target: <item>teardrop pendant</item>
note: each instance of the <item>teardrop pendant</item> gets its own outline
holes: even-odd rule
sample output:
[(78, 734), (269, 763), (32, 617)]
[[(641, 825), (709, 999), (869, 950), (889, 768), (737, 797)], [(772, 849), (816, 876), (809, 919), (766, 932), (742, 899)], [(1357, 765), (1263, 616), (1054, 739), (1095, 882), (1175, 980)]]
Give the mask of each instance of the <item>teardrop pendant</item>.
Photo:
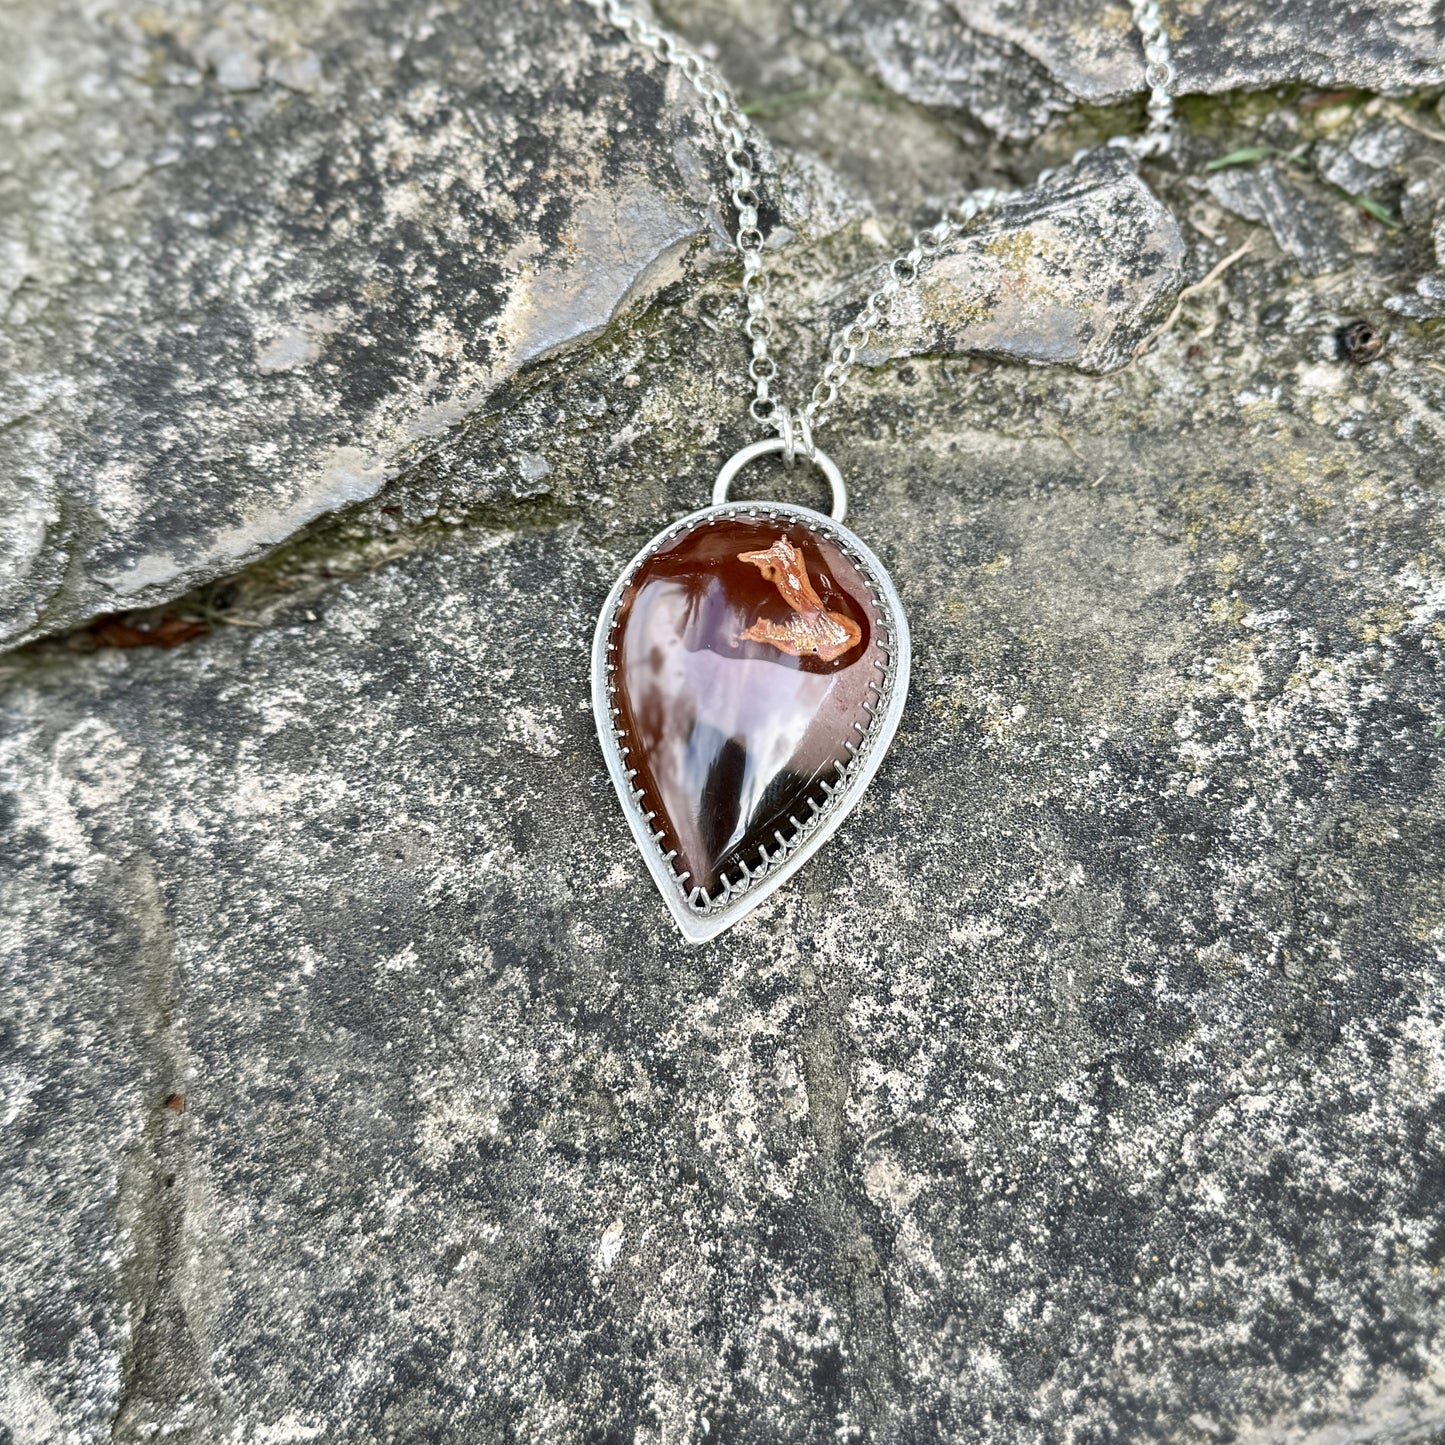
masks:
[(724, 502), (681, 519), (649, 542), (618, 578), (600, 614), (593, 649), (593, 706), (604, 754), (631, 830), (664, 900), (687, 939), (698, 944), (724, 931), (782, 885), (816, 852), (856, 805), (892, 740), (907, 693), (910, 639), (897, 594), (876, 556), (841, 523), (799, 506)]

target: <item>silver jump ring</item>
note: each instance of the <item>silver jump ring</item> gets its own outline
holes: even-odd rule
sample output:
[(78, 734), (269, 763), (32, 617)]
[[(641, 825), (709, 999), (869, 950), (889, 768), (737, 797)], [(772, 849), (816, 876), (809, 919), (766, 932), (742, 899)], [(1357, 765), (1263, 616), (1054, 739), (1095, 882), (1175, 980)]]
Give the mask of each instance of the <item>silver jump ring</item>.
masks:
[(796, 413), (795, 424), (798, 434), (798, 442), (805, 456), (811, 460), (815, 458), (817, 449), (813, 440), (810, 423), (805, 409)]
[(808, 459), (813, 459), (816, 450), (806, 410), (795, 413), (786, 408), (781, 408), (774, 415), (773, 419), (783, 443), (782, 451), (785, 463), (789, 468), (793, 466), (800, 451)]
[(791, 412), (788, 408), (781, 408), (777, 418), (784, 461), (786, 466), (791, 469), (796, 461), (796, 443)]
[[(782, 436), (763, 439), (744, 447), (737, 452), (723, 465), (714, 484), (712, 502), (714, 506), (721, 506), (729, 500), (728, 494), (731, 483), (741, 469), (759, 457), (786, 451), (786, 444)], [(817, 465), (829, 483), (832, 495), (831, 519), (841, 524), (846, 517), (847, 495), (841, 471), (829, 456), (815, 446), (809, 453), (809, 459)]]

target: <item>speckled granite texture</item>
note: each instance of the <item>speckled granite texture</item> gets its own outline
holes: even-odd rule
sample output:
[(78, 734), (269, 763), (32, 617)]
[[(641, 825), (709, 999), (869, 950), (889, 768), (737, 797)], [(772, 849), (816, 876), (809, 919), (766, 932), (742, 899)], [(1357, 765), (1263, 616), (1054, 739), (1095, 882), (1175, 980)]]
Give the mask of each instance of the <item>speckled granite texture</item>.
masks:
[[(983, 269), (944, 265), (856, 379), (851, 408), (826, 439), (853, 487), (851, 523), (890, 567), (915, 633), (911, 706), (876, 785), (826, 854), (731, 934), (697, 951), (681, 944), (629, 844), (592, 731), (586, 679), (592, 621), (618, 567), (665, 521), (697, 506), (746, 427), (736, 278), (712, 247), (711, 168), (688, 97), (613, 48), (582, 6), (361, 5), (104, 7), (23, 2), (5, 13), (4, 105), (24, 143), (0, 156), (0, 234), (34, 260), (0, 312), (9, 387), (54, 383), (0, 432), (8, 536), (40, 538), (3, 572), (18, 647), (0, 659), (0, 1442), (99, 1442), (997, 1442), (1001, 1445), (1423, 1445), (1445, 1434), (1445, 568), (1445, 361), (1430, 298), (1445, 265), (1445, 124), (1406, 22), (1355, 49), (1400, 96), (1230, 95), (1188, 104), (1176, 157), (1137, 174), (1083, 158), (1055, 184), (1085, 197), (1067, 218), (1038, 186), (974, 245)], [(737, 62), (738, 82), (769, 136), (769, 222), (784, 382), (808, 373), (895, 239), (948, 189), (1004, 177), (1023, 185), (1133, 115), (1038, 112), (1026, 146), (939, 102), (886, 90), (811, 5), (675, 0), (667, 20)], [(115, 557), (184, 558), (150, 611), (101, 621)], [(308, 482), (324, 447), (387, 458), (344, 510)], [(1292, 75), (1235, 39), (1209, 88), (1322, 75), (1316, 56)], [(214, 158), (116, 172), (170, 128), (215, 136)], [(1060, 8), (1024, 54), (997, 12), (997, 54), (1023, 96)], [(1365, 317), (1385, 336), (1378, 361), (1342, 360), (1339, 328)], [(287, 332), (324, 289), (360, 330)], [(618, 218), (599, 250), (585, 218), (600, 196)], [(427, 178), (417, 192), (387, 167), (398, 145)], [(512, 141), (469, 151), (465, 124)], [(162, 625), (181, 646), (129, 646)], [(595, 147), (599, 116), (631, 129)]]

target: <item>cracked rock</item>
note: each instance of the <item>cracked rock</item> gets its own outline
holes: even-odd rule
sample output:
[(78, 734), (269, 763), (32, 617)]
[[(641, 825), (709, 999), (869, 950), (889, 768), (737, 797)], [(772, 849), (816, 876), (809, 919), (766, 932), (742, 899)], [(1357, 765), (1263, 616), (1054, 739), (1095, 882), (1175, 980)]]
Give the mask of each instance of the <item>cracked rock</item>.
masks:
[(1254, 167), (1225, 170), (1208, 178), (1207, 190), (1221, 206), (1246, 219), (1266, 224), (1280, 249), (1300, 262), (1301, 268), (1307, 275), (1316, 276), (1340, 270), (1349, 263), (1351, 252), (1349, 244), (1341, 233), (1331, 205), (1318, 195), (1313, 195), (1271, 161)]
[(973, 351), (1006, 360), (1069, 365), (1095, 373), (1122, 367), (1183, 285), (1184, 242), (1174, 218), (1140, 178), (1135, 165), (1122, 151), (1103, 148), (1001, 208), (982, 226), (928, 266), (917, 283), (896, 298), (888, 331), (861, 358), (875, 364), (892, 356)]
[[(1120, 1445), (1419, 1445), (1445, 1437), (1445, 908), (1438, 861), (1445, 855), (1445, 379), (1430, 328), (1399, 324), (1370, 366), (1339, 358), (1336, 335), (1445, 263), (1434, 167), (1408, 158), (1412, 202), (1326, 276), (1242, 241), (1250, 228), (1173, 171), (1096, 154), (1031, 192), (968, 243), (987, 290), (946, 269), (916, 301), (994, 309), (942, 325), (918, 310), (907, 364), (857, 369), (820, 439), (848, 478), (851, 523), (889, 567), (912, 625), (914, 674), (900, 731), (867, 799), (795, 881), (705, 949), (680, 944), (612, 798), (588, 703), (589, 639), (611, 578), (655, 531), (705, 502), (721, 462), (750, 440), (742, 296), (710, 259), (714, 175), (690, 105), (593, 33), (581, 6), (469, 7), (434, 0), (141, 7), (26, 2), (0, 11), (16, 115), (52, 118), (73, 101), (92, 129), (52, 155), (32, 132), (0, 151), (4, 383), (31, 388), (1, 436), (9, 525), (57, 619), (111, 596), (97, 580), (130, 556), (182, 559), (166, 590), (248, 554), (325, 500), (306, 479), (327, 448), (362, 501), (156, 619), (122, 618), (0, 657), (0, 1433), (5, 1445), (325, 1442)], [(768, 177), (766, 216), (770, 245), (781, 391), (800, 397), (851, 294), (876, 279), (881, 227), (818, 164)], [(1188, 219), (1194, 289), (1156, 346), (1104, 376), (1180, 281), (1174, 216)], [(260, 66), (255, 88), (226, 89), (205, 38), (222, 30)], [(754, 493), (818, 504), (819, 478), (749, 468)], [(876, 106), (877, 155), (924, 127)], [(955, 364), (936, 344), (1068, 365)], [(24, 64), (43, 31), (67, 64)], [(1320, 19), (1309, 5), (1272, 12), (1270, 28)]]
[[(999, 1445), (1190, 1439), (1428, 1441), (1445, 1428), (1445, 1325), (1442, 829), (1445, 812), (1445, 525), (1437, 482), (1444, 381), (1415, 337), (1393, 337), (1388, 366), (1319, 361), (1307, 333), (1254, 320), (1277, 295), (1273, 264), (1248, 255), (1144, 358), (1109, 377), (1014, 365), (966, 373), (932, 357), (864, 375), (827, 443), (851, 482), (853, 523), (897, 579), (916, 647), (909, 710), (870, 797), (794, 884), (705, 950), (680, 944), (611, 799), (587, 701), (590, 628), (615, 571), (656, 528), (700, 504), (721, 458), (750, 437), (723, 377), (740, 366), (735, 330), (684, 304), (656, 309), (511, 399), (506, 426), (474, 416), (440, 444), (459, 477), (492, 447), (501, 493), (545, 461), (547, 490), (452, 525), (404, 520), (381, 543), (336, 524), (238, 585), (233, 621), (172, 650), (45, 647), (8, 659), (0, 697), (0, 1015), (6, 1019), (0, 1159), (0, 1427), (19, 1445), (156, 1440), (739, 1441), (745, 1445), (972, 1440), (982, 1419)], [(1301, 317), (1325, 310), (1331, 281), (1293, 288)], [(779, 470), (758, 480), (796, 497), (805, 480)]]
[(1416, 283), (1413, 294), (1396, 295), (1386, 299), (1385, 304), (1391, 310), (1410, 319), (1428, 319), (1445, 316), (1445, 201), (1438, 203), (1433, 234), (1433, 242), (1435, 257), (1440, 269), (1422, 276)]
[(1397, 169), (1415, 147), (1416, 138), (1405, 126), (1386, 120), (1363, 124), (1343, 147), (1325, 143), (1319, 144), (1316, 165), (1323, 178), (1350, 195), (1363, 196), (1390, 182), (1397, 173)]

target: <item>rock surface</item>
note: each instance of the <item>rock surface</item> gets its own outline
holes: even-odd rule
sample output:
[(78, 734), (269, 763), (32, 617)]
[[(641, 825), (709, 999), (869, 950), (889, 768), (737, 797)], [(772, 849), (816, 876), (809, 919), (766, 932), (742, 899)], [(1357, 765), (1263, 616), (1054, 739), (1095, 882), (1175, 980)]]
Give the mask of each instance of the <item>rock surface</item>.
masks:
[[(8, 277), (0, 294), (0, 642), (13, 644), (111, 611), (163, 601), (238, 569), (320, 515), (373, 497), (526, 366), (597, 336), (619, 314), (720, 259), (719, 165), (693, 94), (675, 75), (617, 43), (582, 7), (509, 11), (483, 45), (460, 10), (399, 8), (363, 26), (361, 8), (285, 5), (219, 23), (200, 7), (85, 11), (34, 4), (9, 21), (13, 80), (5, 111), (18, 142), (0, 177), (6, 201), (0, 239)], [(975, 289), (940, 267), (933, 311), (907, 322), (889, 356), (940, 345), (1102, 368), (1127, 360), (1128, 322), (1105, 318), (1124, 273), (1131, 314), (1147, 309), (1170, 284), (1172, 254), (1114, 253), (1107, 285), (1075, 236), (1076, 275), (1051, 312), (1018, 329), (1015, 306), (986, 309)], [(831, 210), (801, 172), (776, 189), (782, 218), (822, 231), (867, 207), (833, 182)], [(1169, 221), (1136, 182), (1133, 196), (1087, 190), (1091, 205), (1155, 239)], [(1018, 235), (1064, 231), (1057, 198), (1023, 198), (1008, 223)], [(1039, 279), (1010, 252), (992, 261), (1003, 289)]]
[(1098, 373), (1124, 366), (1183, 286), (1186, 247), (1175, 219), (1139, 177), (1135, 163), (1119, 149), (1102, 148), (1006, 205), (929, 267), (893, 308), (893, 323), (863, 358), (876, 363), (905, 355), (974, 352), (1002, 359), (1071, 366)]
[[(1142, 90), (1143, 60), (1127, 3), (1080, 0), (837, 0), (800, 0), (799, 8), (813, 30), (871, 70), (884, 84), (915, 103), (967, 112), (996, 133), (1020, 139), (1033, 136), (1079, 101), (1097, 105), (1117, 103)], [(1294, 83), (1398, 92), (1445, 83), (1445, 19), (1436, 8), (1409, 0), (1294, 0), (1265, 6), (1242, 0), (1205, 0), (1201, 3), (1160, 5), (1173, 42), (1178, 94), (1213, 94)]]
[(1302, 270), (1311, 277), (1343, 269), (1351, 260), (1351, 250), (1338, 225), (1332, 209), (1318, 197), (1311, 195), (1276, 165), (1268, 162), (1258, 166), (1228, 171), (1208, 178), (1208, 190), (1217, 202), (1236, 215), (1266, 224), (1280, 249), (1300, 262)]
[[(859, 370), (827, 445), (849, 476), (853, 525), (889, 566), (913, 625), (914, 685), (902, 729), (871, 793), (826, 853), (733, 933), (699, 951), (682, 947), (628, 841), (591, 728), (586, 672), (591, 625), (616, 571), (662, 523), (695, 507), (746, 429), (737, 291), (703, 264), (551, 363), (500, 379), (453, 428), (417, 443), (379, 494), (164, 613), (165, 622), (138, 614), (0, 658), (0, 1089), (0, 1437), (20, 1445), (104, 1441), (991, 1442), (1431, 1442), (1445, 1430), (1445, 896), (1445, 524), (1439, 491), (1445, 383), (1430, 322), (1385, 321), (1384, 302), (1432, 276), (1445, 178), (1423, 133), (1388, 154), (1368, 138), (1381, 116), (1365, 102), (1334, 114), (1201, 112), (1183, 140), (1187, 171), (1277, 125), (1348, 254), (1321, 277), (1185, 174), (1146, 175), (1184, 248), (1181, 292), (1138, 362), (1107, 375), (933, 355)], [(815, 242), (773, 256), (784, 379), (795, 390), (886, 248), (862, 172), (843, 185), (805, 148), (778, 165), (797, 217), (833, 198)], [(231, 21), (185, 43), (219, 99), (329, 82), (359, 12), (337, 9), (331, 39), (292, 51)], [(1364, 217), (1323, 173), (1349, 154), (1400, 227)], [(1336, 333), (1363, 315), (1382, 327), (1384, 355), (1364, 367), (1340, 359)], [(663, 96), (617, 68), (589, 109)], [(882, 111), (873, 134), (932, 135), (918, 113)], [(273, 382), (307, 343), (267, 337)], [(807, 477), (755, 475), (806, 502)], [(700, 4), (684, 20), (701, 40), (717, 13)], [(53, 284), (52, 310), (91, 283)], [(56, 376), (91, 375), (57, 348)], [(367, 10), (380, 35), (404, 8)]]
[(369, 497), (526, 364), (599, 334), (615, 316), (708, 260), (721, 168), (684, 83), (640, 58), (581, 6), (500, 7), (485, 20), (452, 5), (268, 4), (224, 23), (209, 5), (52, 6), (48, 1), (7, 8), (4, 125), (11, 138), (0, 172), (0, 640), (12, 641), (178, 593), (238, 568), (322, 513)]
[[(608, 796), (586, 703), (587, 631), (612, 574), (650, 527), (697, 495), (687, 396), (704, 392), (725, 345), (676, 312), (627, 350), (590, 360), (548, 397), (563, 412), (597, 389), (630, 400), (551, 452), (556, 486), (597, 471), (612, 503), (559, 526), (515, 503), (514, 523), (405, 534), (382, 567), (363, 543), (343, 581), (301, 570), (236, 625), (174, 651), (43, 652), (20, 666), (4, 697), (10, 1034), (4, 1257), (11, 1262), (6, 1422), (15, 1440), (142, 1438), (166, 1424), (186, 1438), (509, 1439), (681, 1438), (922, 1440), (1301, 1439), (1349, 1423), (1358, 1439), (1420, 1439), (1445, 1423), (1438, 1198), (1445, 1086), (1441, 1052), (1442, 517), (1413, 450), (1389, 422), (1417, 373), (1313, 364), (1272, 401), (1285, 354), (1260, 350), (1247, 312), (1196, 379), (1182, 428), (1180, 347), (1105, 381), (1007, 369), (979, 374), (962, 397), (940, 362), (878, 384), (841, 454), (858, 488), (857, 525), (893, 566), (917, 637), (916, 696), (875, 793), (800, 883), (706, 951), (678, 943)], [(644, 439), (630, 466), (609, 460), (646, 419), (693, 461), (690, 475)], [(638, 353), (673, 345), (672, 375)]]

